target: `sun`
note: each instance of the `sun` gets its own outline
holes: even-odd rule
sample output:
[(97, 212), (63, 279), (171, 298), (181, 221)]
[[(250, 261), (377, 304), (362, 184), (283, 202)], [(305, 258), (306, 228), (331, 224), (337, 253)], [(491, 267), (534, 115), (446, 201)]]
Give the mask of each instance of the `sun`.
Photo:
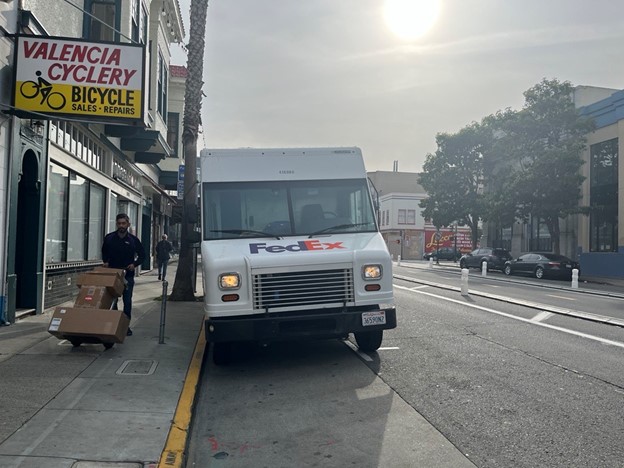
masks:
[(419, 38), (426, 34), (434, 25), (441, 11), (441, 0), (386, 0), (383, 9), (384, 18), (390, 30), (401, 39), (411, 41)]

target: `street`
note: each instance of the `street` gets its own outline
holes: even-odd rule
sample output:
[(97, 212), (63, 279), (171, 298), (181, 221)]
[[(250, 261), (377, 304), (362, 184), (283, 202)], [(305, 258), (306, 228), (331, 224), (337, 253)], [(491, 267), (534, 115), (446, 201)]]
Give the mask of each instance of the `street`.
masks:
[[(583, 295), (570, 289), (565, 282), (553, 283), (554, 289), (519, 279), (511, 284), (498, 274), (499, 285), (471, 273), (470, 296), (461, 296), (458, 291), (436, 287), (418, 281), (459, 286), (458, 277), (448, 273), (395, 267), (395, 292), (400, 325), (387, 333), (379, 353), (357, 353), (349, 342), (331, 341), (279, 343), (264, 349), (251, 345), (239, 346), (232, 366), (216, 367), (206, 358), (195, 412), (187, 466), (356, 466), (360, 467), (461, 466), (496, 467), (624, 467), (624, 447), (620, 444), (624, 426), (624, 328), (546, 311), (550, 307), (602, 317), (621, 317), (624, 301), (619, 295)], [(486, 296), (510, 297), (517, 304)], [(472, 294), (472, 290), (483, 291), (485, 295)], [(535, 307), (542, 302), (545, 310)]]

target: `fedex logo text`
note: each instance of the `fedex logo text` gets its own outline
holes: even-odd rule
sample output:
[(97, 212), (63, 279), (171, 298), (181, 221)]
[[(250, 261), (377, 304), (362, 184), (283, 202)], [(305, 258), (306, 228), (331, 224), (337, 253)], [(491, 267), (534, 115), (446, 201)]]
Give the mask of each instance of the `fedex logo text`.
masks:
[(323, 243), (318, 240), (309, 240), (307, 241), (298, 241), (297, 243), (284, 246), (280, 245), (273, 245), (269, 246), (265, 243), (255, 243), (249, 244), (251, 254), (256, 254), (263, 250), (270, 253), (277, 253), (287, 251), (293, 252), (306, 251), (328, 250), (339, 249), (345, 249), (346, 247), (342, 246), (342, 242), (327, 243)]

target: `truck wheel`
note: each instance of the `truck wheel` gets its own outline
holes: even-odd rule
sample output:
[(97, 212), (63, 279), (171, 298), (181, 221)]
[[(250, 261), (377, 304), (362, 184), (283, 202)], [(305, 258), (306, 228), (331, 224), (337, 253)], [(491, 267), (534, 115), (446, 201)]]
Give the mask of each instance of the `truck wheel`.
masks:
[(71, 339), (69, 340), (73, 347), (79, 347), (82, 343), (82, 341), (78, 339)]
[(372, 352), (377, 350), (380, 346), (382, 342), (383, 338), (383, 330), (375, 330), (377, 331), (359, 332), (354, 333), (356, 342), (360, 350), (367, 352)]
[(218, 343), (213, 343), (213, 363), (216, 365), (226, 365), (231, 362), (232, 348), (232, 343), (228, 342), (220, 342)]
[(111, 349), (114, 345), (114, 343), (103, 343), (104, 348), (108, 350), (109, 349)]

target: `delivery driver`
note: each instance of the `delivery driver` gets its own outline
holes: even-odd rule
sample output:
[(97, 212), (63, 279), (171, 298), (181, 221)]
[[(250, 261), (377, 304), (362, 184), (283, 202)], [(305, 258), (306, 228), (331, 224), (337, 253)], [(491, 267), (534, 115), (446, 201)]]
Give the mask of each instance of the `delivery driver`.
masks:
[[(125, 277), (127, 284), (123, 294), (124, 312), (130, 320), (131, 318), (132, 298), (134, 283), (135, 268), (143, 263), (145, 256), (145, 251), (139, 239), (128, 231), (130, 224), (129, 218), (126, 213), (121, 213), (116, 216), (116, 224), (117, 230), (106, 235), (102, 247), (102, 258), (104, 267), (116, 268), (125, 270)], [(132, 335), (132, 330), (128, 328), (127, 336)], [(117, 311), (117, 299), (114, 304), (113, 308)]]

